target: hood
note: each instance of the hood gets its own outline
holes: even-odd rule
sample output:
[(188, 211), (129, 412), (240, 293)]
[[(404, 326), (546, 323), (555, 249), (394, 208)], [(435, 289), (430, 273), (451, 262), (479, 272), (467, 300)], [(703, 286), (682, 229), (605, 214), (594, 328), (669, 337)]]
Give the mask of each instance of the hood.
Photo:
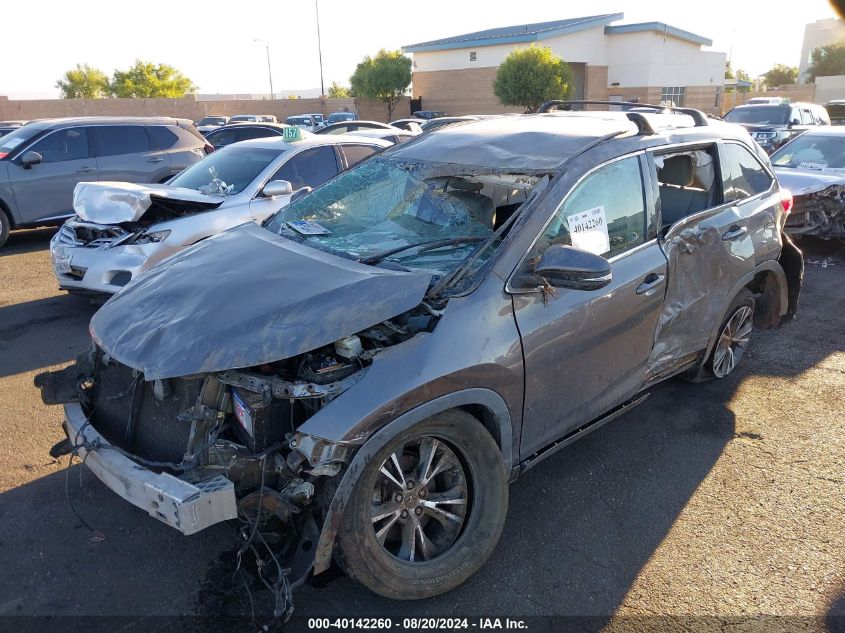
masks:
[(768, 123), (764, 124), (744, 123), (739, 123), (744, 128), (749, 132), (753, 132), (776, 131), (784, 129), (786, 126), (786, 124), (774, 124)]
[(143, 373), (148, 381), (257, 365), (283, 359), (310, 351), (410, 310), (421, 302), (430, 284), (431, 274), (385, 270), (332, 255), (284, 239), (251, 222), (207, 239), (154, 267), (109, 300), (94, 316), (89, 327), (96, 344), (118, 361)]
[(74, 188), (73, 207), (79, 217), (83, 220), (99, 224), (113, 224), (138, 221), (154, 203), (166, 207), (172, 206), (174, 210), (188, 211), (186, 203), (190, 203), (189, 210), (195, 212), (217, 208), (224, 202), (225, 198), (221, 196), (206, 195), (192, 189), (174, 187), (163, 184), (140, 184), (102, 181), (104, 182), (80, 182)]
[(845, 173), (833, 173), (822, 170), (813, 170), (792, 168), (776, 167), (775, 172), (781, 188), (786, 189), (794, 196), (805, 195), (821, 191), (832, 185), (845, 185)]

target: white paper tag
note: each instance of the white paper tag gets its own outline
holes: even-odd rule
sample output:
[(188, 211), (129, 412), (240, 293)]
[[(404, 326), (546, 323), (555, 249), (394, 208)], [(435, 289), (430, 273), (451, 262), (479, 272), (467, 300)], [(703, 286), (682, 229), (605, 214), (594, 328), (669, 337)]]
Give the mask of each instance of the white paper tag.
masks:
[(593, 208), (568, 216), (567, 220), (572, 246), (578, 249), (598, 255), (602, 255), (610, 250), (610, 244), (604, 205)]
[(313, 221), (290, 221), (286, 223), (288, 227), (303, 235), (330, 235), (331, 231), (318, 223)]

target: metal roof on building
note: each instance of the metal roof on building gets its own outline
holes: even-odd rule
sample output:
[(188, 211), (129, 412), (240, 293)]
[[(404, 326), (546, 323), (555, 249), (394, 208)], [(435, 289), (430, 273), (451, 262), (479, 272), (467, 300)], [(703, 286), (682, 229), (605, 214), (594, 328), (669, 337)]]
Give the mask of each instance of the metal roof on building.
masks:
[(403, 52), (416, 52), (441, 50), (512, 43), (529, 43), (552, 37), (606, 25), (624, 18), (624, 13), (612, 13), (546, 22), (515, 25), (496, 28), (404, 46)]
[(652, 31), (702, 45), (711, 46), (713, 40), (661, 22), (645, 22), (641, 23), (611, 26), (605, 26), (604, 32), (609, 35), (627, 33)]

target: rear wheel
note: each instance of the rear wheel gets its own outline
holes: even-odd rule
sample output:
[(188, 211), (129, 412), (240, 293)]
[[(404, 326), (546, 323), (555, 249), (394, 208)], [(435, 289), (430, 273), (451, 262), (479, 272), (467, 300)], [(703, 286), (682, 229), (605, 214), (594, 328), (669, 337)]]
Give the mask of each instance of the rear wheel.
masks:
[(727, 315), (721, 325), (715, 345), (707, 361), (693, 374), (687, 377), (695, 381), (703, 381), (715, 378), (725, 378), (735, 370), (745, 353), (753, 330), (754, 307), (755, 303), (754, 296), (748, 289), (743, 289), (735, 298), (728, 310)]
[(11, 227), (10, 219), (4, 209), (0, 206), (0, 248), (4, 245), (8, 239)]
[(347, 506), (338, 535), (342, 564), (348, 574), (378, 594), (395, 599), (419, 599), (437, 595), (460, 585), (483, 565), (499, 540), (507, 512), (507, 482), (499, 450), (491, 436), (474, 417), (464, 411), (448, 411), (433, 417), (398, 435), (364, 467)]

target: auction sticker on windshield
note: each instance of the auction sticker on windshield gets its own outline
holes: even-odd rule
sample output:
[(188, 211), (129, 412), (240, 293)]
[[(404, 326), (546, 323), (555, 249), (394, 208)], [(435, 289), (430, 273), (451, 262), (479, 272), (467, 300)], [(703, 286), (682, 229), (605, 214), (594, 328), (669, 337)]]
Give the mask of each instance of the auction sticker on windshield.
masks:
[(289, 221), (286, 223), (288, 227), (303, 235), (330, 235), (331, 231), (318, 223), (313, 221), (306, 221)]
[(599, 206), (568, 216), (567, 221), (570, 233), (572, 247), (598, 255), (608, 252), (610, 248), (610, 243), (605, 210), (604, 206)]

